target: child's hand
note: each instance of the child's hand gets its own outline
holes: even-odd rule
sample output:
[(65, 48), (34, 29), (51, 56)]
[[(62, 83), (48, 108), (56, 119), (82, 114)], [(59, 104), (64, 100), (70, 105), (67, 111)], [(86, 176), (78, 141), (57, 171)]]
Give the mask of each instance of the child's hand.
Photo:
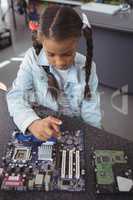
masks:
[(47, 141), (45, 140), (47, 140), (53, 136), (59, 137), (61, 135), (60, 133), (60, 129), (59, 127), (62, 123), (62, 121), (54, 117), (50, 116), (48, 117), (43, 119), (35, 120), (28, 128), (29, 131), (37, 138), (41, 140)]

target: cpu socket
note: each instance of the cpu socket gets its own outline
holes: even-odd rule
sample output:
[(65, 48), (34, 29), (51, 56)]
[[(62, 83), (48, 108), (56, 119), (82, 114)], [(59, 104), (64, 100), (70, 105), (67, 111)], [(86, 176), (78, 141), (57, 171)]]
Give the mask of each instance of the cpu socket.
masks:
[(30, 160), (31, 150), (31, 148), (27, 147), (29, 148), (25, 147), (16, 147), (14, 151), (13, 160), (20, 161), (26, 161)]

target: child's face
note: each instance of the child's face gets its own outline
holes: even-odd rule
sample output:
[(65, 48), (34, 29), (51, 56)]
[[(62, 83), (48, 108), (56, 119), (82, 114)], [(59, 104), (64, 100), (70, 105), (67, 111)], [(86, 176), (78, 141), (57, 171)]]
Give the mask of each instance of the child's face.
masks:
[(47, 58), (49, 62), (49, 64), (53, 65), (55, 68), (60, 69), (65, 69), (69, 68), (70, 65), (74, 63), (74, 59), (78, 43), (79, 39), (80, 38), (71, 38), (61, 41), (57, 41), (53, 39), (49, 39), (45, 37), (43, 41), (43, 47), (46, 53)]

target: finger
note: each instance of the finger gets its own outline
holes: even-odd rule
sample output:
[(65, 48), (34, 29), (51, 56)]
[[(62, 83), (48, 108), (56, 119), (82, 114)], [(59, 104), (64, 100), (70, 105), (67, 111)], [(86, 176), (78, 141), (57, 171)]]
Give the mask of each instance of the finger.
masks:
[(53, 127), (54, 132), (59, 132), (60, 130), (59, 126), (53, 123), (51, 125), (52, 129)]
[(61, 132), (54, 132), (53, 136), (58, 137), (56, 138), (61, 137)]
[(62, 124), (62, 121), (60, 119), (50, 116), (49, 115), (48, 119), (50, 122), (55, 124), (60, 125)]
[(51, 137), (53, 134), (54, 130), (52, 128), (46, 127), (45, 128), (44, 133), (47, 137)]
[(54, 129), (53, 136), (58, 137), (62, 136), (61, 135), (60, 129), (59, 126), (58, 126), (55, 124), (51, 124), (51, 127)]

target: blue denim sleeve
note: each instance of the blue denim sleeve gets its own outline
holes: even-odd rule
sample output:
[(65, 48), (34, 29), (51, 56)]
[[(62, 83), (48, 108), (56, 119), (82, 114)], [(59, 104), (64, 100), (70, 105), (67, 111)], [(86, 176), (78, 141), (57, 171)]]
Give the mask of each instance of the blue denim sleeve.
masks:
[(100, 96), (98, 91), (97, 90), (98, 84), (98, 80), (96, 72), (96, 68), (95, 63), (93, 63), (90, 77), (89, 84), (91, 92), (91, 99), (88, 100), (84, 99), (83, 100), (81, 104), (81, 116), (84, 121), (89, 124), (98, 128), (101, 128), (101, 120), (102, 116), (101, 118), (100, 101)]
[(32, 63), (31, 55), (29, 54), (32, 54), (31, 50), (29, 50), (26, 55), (22, 63), (18, 72), (17, 77), (13, 83), (12, 88), (8, 91), (7, 95), (7, 99), (8, 109), (10, 113), (11, 117), (12, 116), (15, 123), (22, 132), (25, 133), (26, 130), (30, 124), (34, 121), (38, 119), (40, 119), (33, 110), (28, 102), (28, 92), (32, 90), (33, 85), (32, 76), (32, 71), (31, 67)]

